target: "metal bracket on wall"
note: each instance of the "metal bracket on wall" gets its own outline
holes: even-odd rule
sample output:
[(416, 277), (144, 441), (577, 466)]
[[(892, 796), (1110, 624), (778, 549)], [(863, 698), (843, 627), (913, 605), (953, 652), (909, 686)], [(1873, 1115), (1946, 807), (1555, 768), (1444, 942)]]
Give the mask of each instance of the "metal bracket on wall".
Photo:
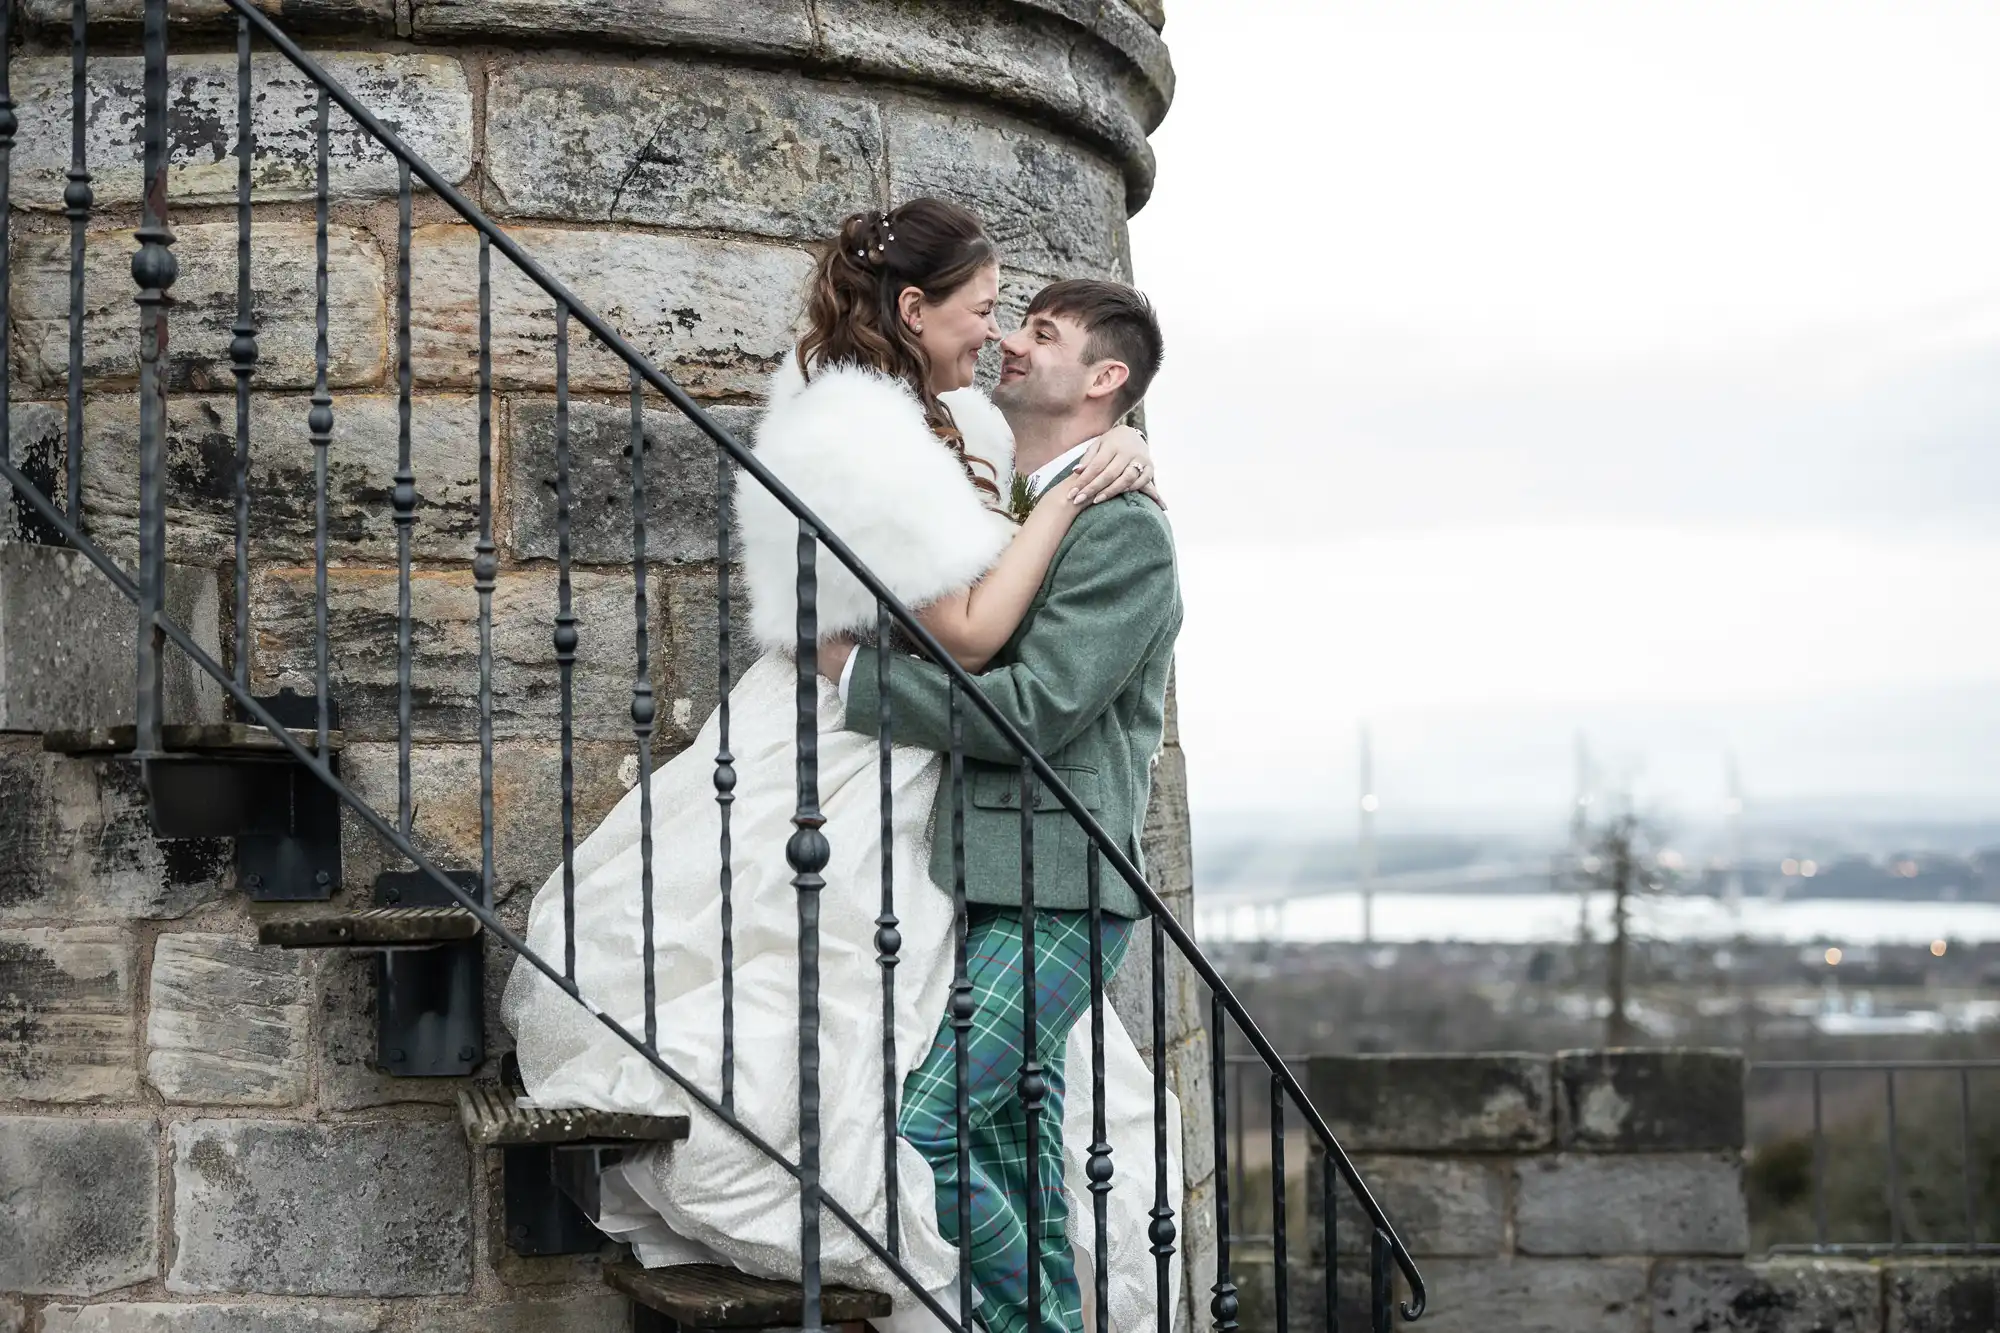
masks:
[(597, 1253), (607, 1238), (592, 1225), (601, 1212), (600, 1175), (627, 1150), (679, 1142), (688, 1136), (689, 1118), (681, 1115), (660, 1117), (572, 1108), (523, 1107), (518, 1062), (511, 1053), (502, 1058), (502, 1083), (475, 1085), (460, 1094), (461, 1122), (474, 1149), (499, 1148), (503, 1154), (504, 1229), (509, 1249), (528, 1257)]
[[(376, 953), (378, 1070), (395, 1077), (462, 1077), (472, 1074), (484, 1058), (484, 942), (481, 921), (423, 872), (386, 872), (376, 879), (373, 909), (277, 919), (260, 924), (260, 943), (287, 948), (349, 949)], [(480, 881), (478, 871), (447, 872), (462, 889), (477, 897)]]
[[(402, 1077), (469, 1076), (484, 1059), (484, 937), (482, 932), (426, 946), (382, 947), (377, 956), (378, 1068), (387, 1075)], [(378, 907), (391, 910), (431, 909), (470, 919), (456, 899), (423, 872), (384, 872), (376, 881), (375, 900)], [(461, 888), (478, 900), (481, 880), (477, 871), (446, 872)]]
[[(262, 726), (240, 722), (175, 724), (162, 728), (161, 752), (139, 762), (153, 832), (165, 839), (226, 838), (235, 840), (238, 883), (251, 901), (326, 901), (341, 880), (340, 811), (336, 794)], [(136, 727), (128, 726), (51, 732), (44, 737), (45, 750), (78, 757), (134, 758)], [(257, 700), (309, 750), (317, 745), (318, 699), (287, 691)], [(340, 743), (336, 706), (329, 705), (328, 765), (337, 774)]]

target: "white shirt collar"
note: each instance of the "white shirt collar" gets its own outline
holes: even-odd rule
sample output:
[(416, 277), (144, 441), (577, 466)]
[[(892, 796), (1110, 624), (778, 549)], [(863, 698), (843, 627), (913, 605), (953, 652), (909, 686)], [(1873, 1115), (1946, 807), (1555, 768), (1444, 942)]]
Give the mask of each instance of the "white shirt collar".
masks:
[(1074, 466), (1100, 437), (1092, 437), (1067, 451), (1029, 474), (1026, 485), (1031, 497), (1039, 497), (1045, 490)]

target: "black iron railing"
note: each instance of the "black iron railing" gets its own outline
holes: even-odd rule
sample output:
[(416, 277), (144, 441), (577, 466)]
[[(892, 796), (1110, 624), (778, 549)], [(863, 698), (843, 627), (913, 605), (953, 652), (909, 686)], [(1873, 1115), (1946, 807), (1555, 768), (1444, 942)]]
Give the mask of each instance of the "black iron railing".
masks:
[[(829, 853), (818, 803), (816, 564), (822, 547), (874, 595), (884, 638), (892, 628), (942, 666), (952, 680), (950, 781), (957, 934), (949, 1018), (956, 1038), (959, 1127), (967, 1123), (967, 1043), (973, 1010), (966, 963), (964, 709), (974, 708), (1020, 755), (1028, 1058), (1018, 1082), (1030, 1138), (1039, 1133), (1048, 1083), (1034, 1056), (1033, 813), (1044, 787), (1087, 835), (1089, 912), (1101, 922), (1101, 876), (1106, 863), (1149, 910), (1156, 1179), (1150, 1233), (1163, 1327), (1180, 1227), (1168, 1200), (1167, 963), (1176, 954), (1210, 990), (1218, 1251), (1210, 1309), (1214, 1329), (1236, 1330), (1238, 1309), (1230, 1262), (1232, 1196), (1246, 1187), (1229, 1169), (1230, 1060), (1225, 1034), (1233, 1025), (1269, 1079), (1275, 1165), (1282, 1166), (1285, 1103), (1324, 1156), (1327, 1281), (1332, 1284), (1334, 1180), (1342, 1181), (1374, 1232), (1369, 1280), (1372, 1324), (1387, 1328), (1396, 1273), (1408, 1287), (1401, 1313), (1413, 1320), (1426, 1308), (1425, 1284), (1393, 1227), (1296, 1079), (1121, 846), (882, 581), (740, 442), (359, 102), (249, 0), (227, 0), (235, 19), (237, 95), (237, 309), (227, 353), (235, 385), (233, 670), (224, 668), (166, 613), (168, 328), (177, 269), (168, 217), (168, 0), (144, 0), (143, 211), (132, 268), (140, 314), (137, 571), (127, 573), (86, 530), (83, 502), (83, 274), (93, 202), (85, 147), (88, 4), (72, 5), (72, 158), (63, 202), (70, 225), (68, 488), (61, 506), (38, 486), (8, 449), (8, 391), (0, 387), (0, 473), (31, 510), (137, 606), (135, 758), (151, 778), (166, 760), (161, 661), (169, 642), (223, 687), (241, 719), (259, 726), (379, 838), (662, 1075), (800, 1182), (804, 1325), (819, 1329), (821, 1214), (829, 1214), (950, 1327), (965, 1327), (935, 1303), (901, 1263), (895, 1199), (894, 1030), (885, 1022), (883, 1090), (891, 1206), (885, 1236), (876, 1237), (820, 1185), (819, 911)], [(716, 446), (719, 733), (713, 783), (720, 814), (722, 1062), (719, 1088), (702, 1089), (660, 1056), (656, 1032), (651, 787), (655, 703), (648, 641), (645, 400), (660, 395)], [(396, 535), (397, 807), (392, 820), (342, 781), (329, 750), (334, 714), (328, 567), (329, 463), (337, 406), (330, 384), (329, 308), (330, 118), (336, 108), (398, 162), (395, 321), (398, 440), (390, 503)], [(412, 534), (422, 499), (412, 457), (411, 196), (420, 184), (478, 233), (478, 528), (470, 566), (477, 597), (480, 872), (470, 888), (414, 845)], [(557, 602), (551, 637), (559, 694), (564, 950), (559, 962), (541, 957), (495, 915), (493, 604), (500, 566), (493, 530), (492, 251), (547, 295), (555, 326)], [(797, 800), (786, 853), (798, 899), (800, 1148), (793, 1162), (741, 1119), (735, 1084), (730, 810), (737, 778), (730, 746), (730, 492), (738, 470), (797, 518)], [(630, 384), (630, 481), (636, 652), (629, 718), (638, 760), (646, 1013), (642, 1033), (633, 1033), (589, 999), (578, 978), (575, 934), (574, 670), (582, 634), (571, 585), (570, 343), (574, 325), (627, 366)], [(315, 329), (313, 382), (306, 422), (313, 459), (313, 723), (296, 734), (251, 689), (251, 428), (259, 354), (252, 281), (253, 44), (262, 42), (315, 84)], [(1106, 1316), (1106, 1197), (1116, 1176), (1104, 1121), (1105, 964), (1100, 943), (1091, 953), (1091, 1075), (1099, 1104), (1087, 1171), (1095, 1224), (1100, 1333)], [(899, 948), (889, 769), (891, 716), (881, 716), (883, 886), (875, 939), (885, 1017), (894, 1014)], [(0, 256), (6, 256), (14, 108), (7, 88), (13, 6), (0, 7)], [(9, 273), (0, 284), (0, 362), (7, 357)], [(960, 1308), (971, 1308), (970, 1260), (960, 1246)], [(960, 1235), (970, 1240), (970, 1190), (960, 1190)], [(1271, 1173), (1278, 1219), (1284, 1216), (1283, 1170)], [(966, 1178), (966, 1134), (959, 1133), (960, 1179)], [(1043, 1201), (1031, 1191), (1030, 1235)]]
[(1753, 1093), (1788, 1104), (1803, 1096), (1809, 1100), (1810, 1129), (1805, 1134), (1767, 1135), (1753, 1156), (1753, 1225), (1765, 1226), (1754, 1210), (1804, 1202), (1810, 1238), (1792, 1239), (1802, 1228), (1790, 1217), (1771, 1224), (1770, 1253), (1860, 1256), (2000, 1254), (2000, 1233), (1985, 1211), (2000, 1203), (2000, 1139), (1992, 1133), (1994, 1097), (2000, 1096), (2000, 1060), (1834, 1061), (1762, 1061), (1749, 1066)]

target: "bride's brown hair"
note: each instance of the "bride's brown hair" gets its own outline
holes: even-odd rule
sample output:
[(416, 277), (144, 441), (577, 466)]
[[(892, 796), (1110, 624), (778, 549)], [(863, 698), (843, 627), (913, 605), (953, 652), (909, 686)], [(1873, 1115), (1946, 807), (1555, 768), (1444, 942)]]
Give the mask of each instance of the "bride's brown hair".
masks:
[[(930, 304), (941, 302), (988, 266), (998, 263), (998, 253), (976, 216), (961, 206), (933, 198), (916, 198), (889, 212), (861, 212), (846, 218), (837, 235), (825, 244), (810, 277), (806, 302), (807, 329), (796, 349), (801, 372), (808, 380), (816, 367), (843, 364), (861, 365), (903, 380), (916, 393), (928, 425), (955, 452), (977, 490), (997, 502), (1000, 494), (990, 464), (966, 455), (963, 437), (947, 407), (930, 386), (931, 362), (920, 341), (900, 316), (897, 303), (903, 290), (916, 287)], [(990, 475), (981, 477), (975, 463)]]

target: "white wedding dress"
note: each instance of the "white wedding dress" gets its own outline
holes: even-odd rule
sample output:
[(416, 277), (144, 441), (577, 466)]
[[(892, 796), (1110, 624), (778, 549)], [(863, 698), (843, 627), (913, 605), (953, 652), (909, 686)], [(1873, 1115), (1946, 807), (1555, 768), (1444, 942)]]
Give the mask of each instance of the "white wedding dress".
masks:
[[(533, 1103), (692, 1117), (687, 1141), (635, 1154), (604, 1172), (601, 1226), (650, 1265), (722, 1261), (752, 1274), (799, 1277), (800, 1195), (792, 1177), (696, 1102), (531, 967), (515, 967), (502, 1007)], [(739, 489), (737, 511), (752, 630), (768, 649), (732, 688), (729, 744), (737, 777), (731, 811), (734, 1109), (741, 1121), (794, 1161), (799, 1151), (798, 898), (784, 853), (795, 806), (796, 663), (782, 648), (795, 610), (791, 573), (798, 525), (752, 482)], [(1012, 531), (983, 508), (958, 465), (929, 433), (906, 390), (864, 372), (821, 372), (804, 388), (789, 357), (758, 435), (758, 454), (908, 602), (923, 603), (983, 573)], [(875, 738), (844, 730), (837, 691), (818, 682), (819, 795), (830, 852), (820, 915), (821, 1184), (877, 1239), (886, 1236), (881, 974), (875, 941), (881, 894), (879, 748)], [(713, 714), (690, 749), (651, 774), (655, 1015), (660, 1059), (719, 1100), (723, 1062), (720, 816), (712, 780), (721, 719)], [(953, 971), (954, 902), (929, 876), (931, 813), (944, 761), (937, 753), (898, 745), (891, 762), (899, 951), (895, 977), (895, 1088), (925, 1055), (944, 1015)], [(575, 851), (575, 938), (578, 986), (589, 1001), (636, 1034), (645, 1027), (639, 786)], [(1105, 1006), (1106, 1113), (1114, 1170), (1107, 1244), (1113, 1330), (1138, 1333), (1155, 1325), (1156, 1263), (1146, 1234), (1154, 1201), (1153, 1076), (1110, 1005)], [(900, 1261), (945, 1310), (956, 1311), (958, 1257), (937, 1228), (935, 1186), (926, 1160), (896, 1140)], [(1085, 1292), (1092, 1286), (1094, 1226), (1084, 1164), (1093, 1133), (1088, 1018), (1069, 1037), (1064, 1118), (1071, 1235)], [(828, 1211), (821, 1213), (823, 1279), (892, 1293), (897, 1315), (876, 1325), (896, 1333), (941, 1327), (923, 1304)], [(995, 463), (1004, 490), (1011, 473), (1012, 442), (993, 408), (968, 390), (949, 399), (971, 451)], [(821, 552), (819, 606), (822, 632), (873, 628), (874, 601)], [(559, 866), (534, 900), (526, 938), (543, 958), (563, 957), (564, 910)], [(1169, 1204), (1180, 1213), (1179, 1106), (1169, 1097)]]

